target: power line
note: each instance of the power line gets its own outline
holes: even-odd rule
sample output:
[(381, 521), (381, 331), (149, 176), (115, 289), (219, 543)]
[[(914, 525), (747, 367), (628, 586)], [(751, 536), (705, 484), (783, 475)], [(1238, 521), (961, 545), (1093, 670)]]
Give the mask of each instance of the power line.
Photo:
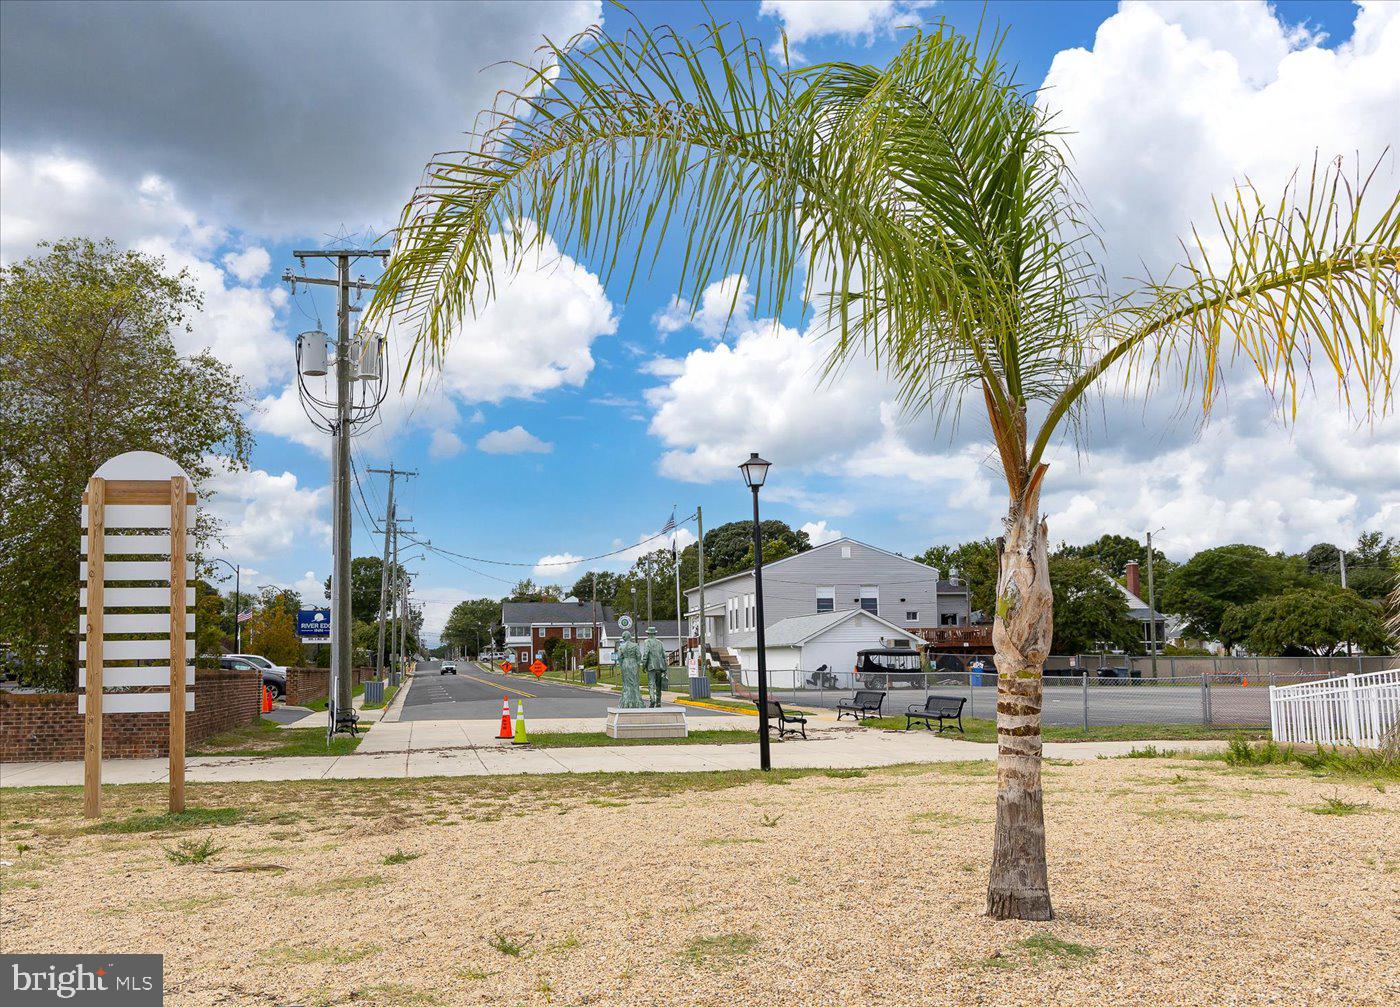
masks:
[[(654, 534), (629, 545), (604, 553), (574, 559), (549, 562), (532, 562), (506, 561), (472, 556), (434, 547), (436, 551), (443, 552), (464, 560), (492, 565), (512, 567), (571, 567), (615, 556), (630, 551), (655, 540), (670, 536), (674, 529), (669, 529)], [(695, 520), (695, 515), (691, 516), (677, 523), (677, 527)]]

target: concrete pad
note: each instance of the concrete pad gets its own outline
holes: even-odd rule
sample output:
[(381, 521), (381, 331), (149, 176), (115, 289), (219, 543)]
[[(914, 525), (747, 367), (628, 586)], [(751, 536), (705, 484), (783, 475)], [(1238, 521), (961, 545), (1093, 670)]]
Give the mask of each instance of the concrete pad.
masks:
[(408, 753), (392, 753), (364, 755), (357, 753), (336, 758), (321, 778), (328, 779), (402, 778), (407, 775)]
[(493, 775), (540, 774), (568, 772), (567, 766), (543, 750), (505, 750), (479, 749), (474, 752), (480, 759), (486, 771)]

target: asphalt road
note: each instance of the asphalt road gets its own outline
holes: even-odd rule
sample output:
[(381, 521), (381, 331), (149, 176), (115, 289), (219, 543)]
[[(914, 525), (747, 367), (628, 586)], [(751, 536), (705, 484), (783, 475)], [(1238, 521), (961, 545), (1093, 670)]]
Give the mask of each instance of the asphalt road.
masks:
[[(604, 718), (607, 707), (617, 705), (617, 697), (585, 688), (535, 678), (527, 673), (507, 676), (488, 671), (473, 662), (457, 661), (457, 675), (439, 673), (441, 661), (421, 661), (411, 679), (400, 720), (500, 719), (503, 697), (510, 697), (513, 712), (517, 699), (523, 699), (527, 718)], [(688, 706), (687, 715), (710, 715), (712, 711)]]

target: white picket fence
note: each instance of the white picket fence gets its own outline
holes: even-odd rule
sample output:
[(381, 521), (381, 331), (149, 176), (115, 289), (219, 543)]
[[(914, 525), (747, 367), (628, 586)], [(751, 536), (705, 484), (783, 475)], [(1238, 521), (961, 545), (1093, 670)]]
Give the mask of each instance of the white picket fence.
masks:
[(1400, 668), (1362, 675), (1353, 674), (1315, 682), (1269, 688), (1273, 738), (1277, 741), (1318, 745), (1379, 748), (1383, 737), (1400, 723)]

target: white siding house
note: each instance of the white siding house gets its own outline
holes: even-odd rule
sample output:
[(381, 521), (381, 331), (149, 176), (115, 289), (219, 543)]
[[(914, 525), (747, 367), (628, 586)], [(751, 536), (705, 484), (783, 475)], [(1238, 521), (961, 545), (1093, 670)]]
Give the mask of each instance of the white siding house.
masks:
[[(908, 647), (915, 653), (923, 642), (921, 638), (884, 619), (859, 609), (848, 609), (841, 612), (830, 612), (790, 618), (769, 626), (765, 632), (766, 663), (769, 685), (775, 688), (796, 688), (825, 665), (825, 670), (836, 673), (848, 673), (854, 670), (857, 652), (865, 649), (887, 647)], [(757, 643), (736, 645), (741, 667), (742, 683), (747, 686), (757, 686)]]

